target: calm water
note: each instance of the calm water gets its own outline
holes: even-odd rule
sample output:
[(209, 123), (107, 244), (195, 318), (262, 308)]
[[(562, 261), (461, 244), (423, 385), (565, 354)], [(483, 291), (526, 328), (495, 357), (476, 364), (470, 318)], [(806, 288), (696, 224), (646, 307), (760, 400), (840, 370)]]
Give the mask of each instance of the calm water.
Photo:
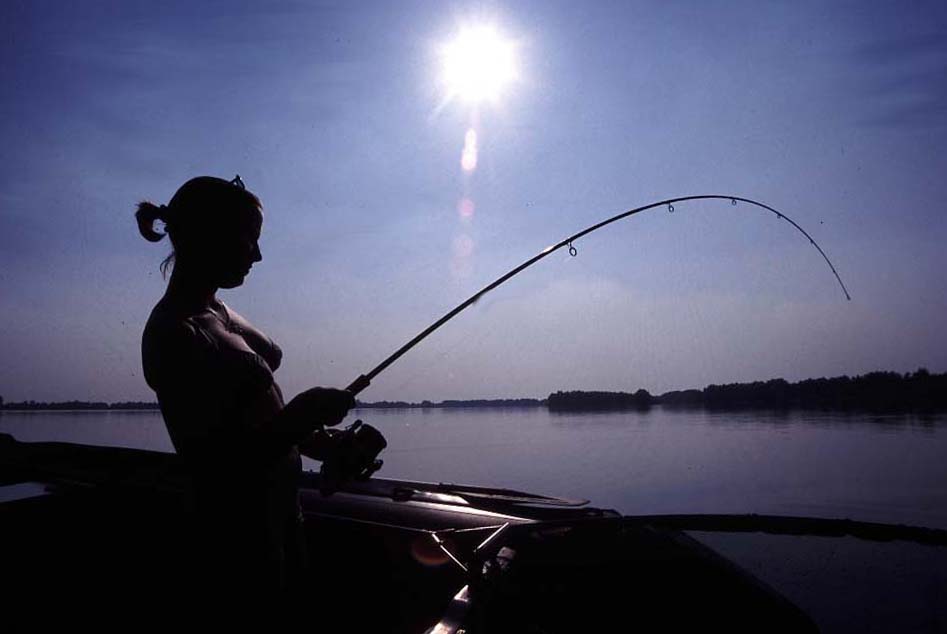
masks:
[[(932, 417), (819, 414), (717, 413), (655, 409), (646, 413), (559, 415), (542, 410), (362, 410), (355, 414), (379, 428), (389, 440), (382, 476), (512, 487), (535, 492), (590, 499), (595, 506), (614, 508), (624, 513), (758, 513), (837, 517), (947, 528), (947, 416)], [(805, 610), (824, 632), (947, 632), (947, 549), (901, 542), (879, 543), (854, 539), (694, 533), (697, 537), (758, 576)], [(172, 450), (159, 414), (150, 412), (4, 413), (0, 417), (0, 430), (23, 440), (55, 440)]]
[[(514, 410), (360, 410), (355, 415), (378, 427), (390, 441), (381, 476), (512, 487), (534, 492), (590, 499), (594, 505), (616, 509), (624, 513), (735, 513), (748, 512), (849, 518), (947, 528), (947, 416), (923, 417), (902, 415), (876, 416), (815, 413), (717, 413), (655, 409), (648, 412), (561, 415), (538, 409)], [(7, 413), (0, 414), (0, 429), (22, 440), (58, 440), (172, 450), (159, 414), (151, 412)]]

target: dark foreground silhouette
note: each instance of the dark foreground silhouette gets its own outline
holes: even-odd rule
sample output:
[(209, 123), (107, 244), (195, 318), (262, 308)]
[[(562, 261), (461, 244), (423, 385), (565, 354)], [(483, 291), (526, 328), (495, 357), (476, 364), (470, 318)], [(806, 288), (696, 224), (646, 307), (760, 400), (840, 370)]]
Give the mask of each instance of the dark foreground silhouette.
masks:
[[(300, 587), (309, 573), (298, 488), (301, 471), (300, 452), (322, 460), (333, 436), (323, 428), (338, 425), (355, 402), (352, 393), (320, 386), (303, 392), (286, 404), (273, 374), (282, 363), (282, 350), (273, 340), (216, 297), (218, 290), (240, 287), (253, 266), (262, 261), (259, 241), (263, 224), (262, 205), (238, 177), (231, 181), (210, 177), (193, 178), (181, 186), (166, 206), (140, 202), (136, 216), (141, 235), (153, 243), (168, 235), (174, 250), (162, 265), (162, 272), (174, 267), (165, 293), (152, 310), (142, 337), (142, 357), (145, 380), (155, 392), (171, 440), (189, 476), (189, 494), (193, 523), (181, 547), (190, 565), (190, 580), (236, 598), (279, 595)], [(154, 230), (156, 220), (163, 222), (165, 235)]]
[[(301, 480), (302, 539), (313, 563), (277, 611), (272, 610), (274, 597), (210, 581), (193, 564), (204, 557), (192, 535), (195, 520), (188, 497), (191, 471), (180, 456), (140, 450), (53, 443), (20, 443), (0, 433), (0, 478), (6, 483), (38, 484), (15, 500), (1, 502), (4, 618), (27, 613), (33, 631), (49, 631), (50, 620), (62, 619), (70, 630), (91, 624), (97, 630), (148, 626), (163, 618), (185, 618), (193, 625), (195, 610), (214, 621), (213, 631), (247, 626), (246, 617), (264, 615), (268, 622), (297, 621), (308, 631), (419, 633), (428, 631), (481, 633), (622, 631), (814, 632), (808, 616), (760, 581), (657, 517), (638, 519), (573, 501), (510, 490), (378, 479), (348, 483), (338, 495), (324, 496), (320, 473), (303, 473)], [(215, 523), (218, 538), (233, 547), (231, 567), (245, 561), (244, 544), (231, 539), (245, 533), (246, 511), (239, 507), (221, 508)], [(232, 500), (244, 479), (236, 467), (219, 473), (220, 496)]]

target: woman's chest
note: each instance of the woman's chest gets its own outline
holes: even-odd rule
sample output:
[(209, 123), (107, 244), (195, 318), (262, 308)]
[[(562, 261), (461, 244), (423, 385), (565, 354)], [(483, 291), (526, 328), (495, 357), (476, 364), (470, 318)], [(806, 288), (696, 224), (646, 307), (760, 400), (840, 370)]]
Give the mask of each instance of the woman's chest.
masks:
[(255, 352), (248, 342), (236, 328), (230, 328), (227, 323), (212, 314), (202, 314), (191, 318), (192, 323), (212, 342), (213, 346), (224, 353), (232, 351), (250, 353)]

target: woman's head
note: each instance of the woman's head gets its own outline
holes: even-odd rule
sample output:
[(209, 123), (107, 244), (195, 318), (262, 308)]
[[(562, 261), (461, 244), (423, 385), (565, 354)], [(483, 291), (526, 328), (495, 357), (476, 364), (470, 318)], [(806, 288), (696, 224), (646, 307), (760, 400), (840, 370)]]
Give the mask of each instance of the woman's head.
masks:
[[(253, 263), (261, 260), (258, 241), (262, 224), (262, 214), (260, 200), (244, 187), (238, 175), (232, 182), (214, 177), (203, 176), (191, 179), (181, 186), (167, 205), (158, 206), (146, 201), (139, 203), (136, 216), (140, 233), (149, 241), (156, 242), (168, 235), (174, 250), (161, 264), (163, 274), (171, 264), (186, 270), (188, 274), (198, 276), (220, 288), (231, 288), (240, 285)], [(163, 221), (165, 233), (157, 233), (153, 227), (156, 220)]]

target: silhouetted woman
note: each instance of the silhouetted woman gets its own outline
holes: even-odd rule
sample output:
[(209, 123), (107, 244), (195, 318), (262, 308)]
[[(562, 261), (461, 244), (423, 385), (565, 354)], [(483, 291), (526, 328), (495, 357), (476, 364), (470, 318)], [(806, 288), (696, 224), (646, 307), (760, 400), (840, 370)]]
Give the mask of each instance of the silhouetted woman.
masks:
[[(240, 287), (253, 265), (262, 260), (258, 244), (263, 218), (259, 199), (244, 188), (239, 176), (232, 181), (202, 176), (185, 182), (165, 207), (142, 201), (135, 214), (141, 234), (153, 243), (168, 234), (174, 252), (162, 263), (162, 273), (174, 263), (167, 290), (153, 310), (143, 333), (142, 350), (145, 379), (156, 393), (171, 440), (192, 474), (197, 512), (194, 544), (199, 583), (214, 582), (206, 591), (232, 591), (253, 594), (282, 591), (299, 580), (305, 560), (297, 486), (301, 468), (298, 445), (308, 446), (307, 456), (319, 454), (321, 426), (337, 425), (355, 402), (350, 392), (328, 388), (312, 388), (286, 404), (272, 374), (280, 365), (282, 353), (278, 345), (216, 297), (217, 290)], [(165, 234), (154, 231), (155, 220), (164, 222)]]

